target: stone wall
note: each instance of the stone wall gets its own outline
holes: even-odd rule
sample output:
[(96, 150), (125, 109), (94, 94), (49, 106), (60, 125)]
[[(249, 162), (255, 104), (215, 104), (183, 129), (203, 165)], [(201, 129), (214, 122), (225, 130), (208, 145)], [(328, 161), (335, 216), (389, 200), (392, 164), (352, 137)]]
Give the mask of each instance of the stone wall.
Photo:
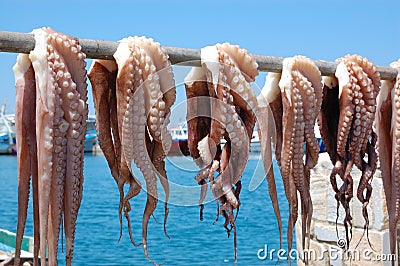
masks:
[[(311, 172), (311, 194), (313, 205), (313, 216), (311, 224), (311, 228), (310, 247), (308, 251), (309, 257), (309, 265), (392, 265), (393, 256), (390, 253), (390, 246), (388, 224), (388, 217), (381, 175), (378, 168), (372, 181), (373, 192), (368, 208), (369, 222), (370, 220), (368, 233), (371, 247), (367, 241), (366, 232), (364, 235), (364, 219), (361, 212), (362, 207), (356, 196), (358, 183), (361, 173), (355, 166), (351, 174), (354, 181), (354, 197), (351, 202), (351, 211), (353, 219), (353, 235), (350, 244), (350, 249), (346, 252), (341, 248), (345, 243), (345, 230), (343, 225), (344, 211), (340, 205), (339, 210), (339, 216), (337, 221), (337, 203), (334, 197), (335, 194), (330, 183), (329, 177), (333, 166), (327, 153), (321, 153), (319, 159), (319, 163)], [(301, 239), (301, 230), (300, 211), (299, 213), (299, 219), (296, 225), (296, 237), (297, 249), (300, 255), (303, 254)], [(297, 264), (303, 265), (304, 261), (300, 259)], [(337, 182), (340, 188), (341, 183)]]

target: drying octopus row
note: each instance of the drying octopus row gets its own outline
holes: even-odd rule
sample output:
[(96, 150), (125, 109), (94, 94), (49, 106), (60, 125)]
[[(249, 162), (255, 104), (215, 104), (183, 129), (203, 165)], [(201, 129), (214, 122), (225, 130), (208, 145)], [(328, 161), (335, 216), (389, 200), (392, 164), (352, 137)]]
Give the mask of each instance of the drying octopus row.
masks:
[[(367, 208), (372, 192), (371, 180), (377, 167), (377, 154), (374, 148), (378, 140), (383, 179), (390, 219), (391, 249), (395, 251), (396, 227), (400, 214), (399, 147), (400, 125), (397, 110), (400, 105), (400, 75), (396, 81), (380, 81), (379, 71), (366, 59), (356, 55), (348, 55), (339, 59), (335, 77), (323, 77), (314, 62), (302, 55), (284, 59), (282, 73), (270, 73), (258, 98), (250, 85), (258, 74), (258, 66), (251, 54), (238, 46), (225, 43), (201, 49), (201, 67), (193, 67), (185, 79), (187, 103), (188, 143), (190, 154), (200, 170), (195, 179), (202, 188), (199, 203), (201, 220), (208, 183), (217, 202), (217, 220), (220, 213), (225, 219), (224, 226), (229, 234), (233, 229), (235, 262), (237, 257), (235, 216), (238, 212), (240, 204), (241, 179), (248, 160), (251, 135), (257, 122), (269, 192), (279, 227), (281, 246), (283, 232), (274, 174), (272, 167), (273, 149), (280, 170), (290, 211), (287, 233), (289, 251), (292, 245), (293, 229), (298, 217), (299, 199), (303, 247), (309, 248), (310, 226), (313, 209), (310, 192), (310, 171), (318, 162), (319, 146), (313, 130), (318, 122), (324, 144), (334, 166), (330, 178), (336, 201), (345, 209), (344, 223), (348, 245), (351, 239), (352, 221), (349, 203), (353, 197), (353, 181), (351, 170), (354, 165), (362, 171), (356, 197), (361, 201), (367, 236), (369, 223)], [(77, 215), (82, 197), (83, 173), (83, 147), (87, 113), (86, 62), (77, 39), (44, 28), (34, 31), (36, 47), (29, 55), (19, 55), (14, 68), (17, 92), (16, 122), (18, 149), (18, 202), (19, 206), (15, 263), (19, 265), (20, 249), (26, 220), (30, 180), (32, 175), (35, 238), (34, 261), (38, 265), (38, 252), (45, 259), (47, 247), (49, 265), (56, 265), (60, 223), (64, 224), (67, 245), (66, 262), (70, 266), (72, 259)], [(168, 213), (169, 185), (164, 160), (171, 146), (171, 136), (167, 130), (171, 108), (176, 99), (175, 82), (168, 54), (158, 43), (144, 37), (130, 37), (121, 40), (114, 55), (116, 61), (94, 60), (88, 75), (91, 83), (96, 112), (98, 140), (119, 191), (119, 206), (120, 238), (122, 234), (122, 216), (126, 217), (130, 239), (135, 246), (142, 245), (146, 257), (151, 261), (147, 249), (147, 230), (149, 221), (158, 203), (157, 179), (165, 190), (164, 209), (164, 233), (169, 237), (166, 231)], [(135, 243), (132, 233), (130, 218), (131, 206), (129, 201), (140, 193), (142, 185), (133, 173), (132, 162), (140, 169), (146, 184), (147, 200), (142, 220), (142, 243)], [(129, 185), (129, 191), (124, 192), (124, 185)], [(337, 177), (343, 182), (339, 188)], [(393, 67), (400, 67), (398, 61)]]

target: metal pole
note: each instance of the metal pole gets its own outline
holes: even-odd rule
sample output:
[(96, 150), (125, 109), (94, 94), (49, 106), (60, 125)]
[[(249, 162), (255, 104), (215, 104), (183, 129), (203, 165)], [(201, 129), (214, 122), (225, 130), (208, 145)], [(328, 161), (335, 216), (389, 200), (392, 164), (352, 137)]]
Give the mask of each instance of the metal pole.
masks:
[[(14, 32), (0, 31), (0, 52), (27, 53), (34, 49), (35, 43), (33, 35), (29, 34)], [(99, 40), (83, 39), (79, 39), (79, 42), (82, 48), (82, 51), (86, 54), (87, 58), (98, 59), (114, 60), (113, 55), (117, 48), (118, 44), (117, 42)], [(188, 66), (200, 66), (200, 50), (194, 49), (184, 48), (168, 47), (164, 46), (169, 56), (171, 63)], [(270, 72), (282, 72), (282, 62), (284, 58), (278, 57), (259, 55), (253, 55), (259, 66), (259, 71)], [(333, 76), (335, 72), (338, 63), (319, 60), (314, 61), (320, 70), (322, 75), (327, 76)], [(376, 66), (381, 75), (381, 79), (388, 80), (394, 80), (397, 75), (397, 70), (393, 68), (385, 66)]]

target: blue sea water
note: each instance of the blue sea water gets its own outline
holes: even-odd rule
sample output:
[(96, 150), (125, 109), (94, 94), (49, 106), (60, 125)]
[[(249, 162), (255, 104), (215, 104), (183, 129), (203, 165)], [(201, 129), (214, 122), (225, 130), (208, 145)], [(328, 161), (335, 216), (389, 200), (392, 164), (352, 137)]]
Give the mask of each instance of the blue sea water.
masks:
[[(161, 201), (154, 215), (155, 219), (150, 219), (148, 242), (149, 255), (155, 261), (164, 265), (233, 265), (233, 237), (228, 238), (223, 225), (223, 216), (214, 224), (216, 213), (216, 205), (209, 191), (206, 200), (203, 222), (199, 220), (199, 208), (196, 204), (199, 197), (198, 188), (194, 179), (196, 167), (189, 157), (168, 157), (166, 165), (169, 178), (172, 182), (170, 210), (167, 225), (170, 241), (163, 233), (164, 208)], [(85, 178), (82, 204), (78, 215), (74, 260), (73, 265), (152, 265), (145, 258), (142, 247), (134, 247), (130, 242), (125, 220), (122, 239), (119, 244), (118, 197), (118, 190), (103, 156), (86, 155), (84, 172)], [(269, 251), (280, 248), (278, 227), (269, 196), (266, 181), (257, 186), (263, 179), (259, 155), (250, 157), (245, 173), (242, 178), (243, 188), (240, 196), (241, 204), (240, 211), (236, 221), (238, 245), (238, 265), (276, 265), (277, 254), (273, 252), (273, 259), (260, 260), (256, 253), (267, 246)], [(17, 158), (13, 156), (0, 156), (0, 228), (15, 232), (17, 221)], [(141, 222), (146, 196), (143, 191), (139, 196), (131, 200), (132, 207), (131, 218), (134, 237), (137, 242), (141, 242)], [(277, 185), (284, 231), (284, 240), (283, 247), (287, 247), (286, 238), (288, 208), (280, 176), (277, 176)], [(29, 208), (25, 235), (33, 236), (32, 221), (32, 208)], [(59, 248), (59, 264), (65, 265), (64, 254)], [(281, 261), (277, 264), (287, 265), (287, 261)], [(275, 165), (275, 173), (278, 173)]]

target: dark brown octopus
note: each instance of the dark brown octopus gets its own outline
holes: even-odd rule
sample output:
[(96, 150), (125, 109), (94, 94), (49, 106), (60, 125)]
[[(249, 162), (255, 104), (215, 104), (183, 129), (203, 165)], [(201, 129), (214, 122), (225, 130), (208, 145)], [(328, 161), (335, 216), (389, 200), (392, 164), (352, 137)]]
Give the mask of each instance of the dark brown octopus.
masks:
[[(222, 214), (225, 219), (224, 226), (228, 233), (234, 229), (234, 252), (235, 262), (237, 253), (236, 242), (236, 231), (234, 210), (238, 210), (240, 204), (239, 197), (241, 186), (240, 179), (244, 171), (248, 158), (250, 141), (256, 120), (255, 115), (256, 98), (250, 84), (258, 74), (257, 63), (247, 51), (236, 46), (225, 43), (203, 48), (201, 52), (202, 62), (202, 68), (194, 67), (185, 79), (185, 85), (188, 100), (187, 104), (188, 112), (187, 116), (188, 130), (188, 143), (190, 154), (201, 169), (195, 180), (203, 187), (199, 203), (201, 207), (201, 218), (202, 220), (203, 201), (205, 197), (207, 186), (206, 180), (210, 180), (210, 186), (215, 198), (221, 202), (218, 213)], [(218, 176), (214, 178), (214, 172), (219, 171)], [(221, 140), (227, 141), (222, 147)]]
[[(158, 43), (144, 37), (131, 37), (121, 40), (117, 50), (114, 55), (116, 62), (100, 60), (95, 60), (88, 75), (92, 85), (96, 112), (99, 143), (106, 158), (112, 174), (118, 186), (120, 194), (119, 212), (120, 228), (120, 238), (122, 233), (122, 211), (124, 211), (128, 224), (128, 229), (132, 243), (136, 246), (131, 231), (129, 213), (131, 209), (129, 200), (134, 197), (140, 192), (141, 186), (139, 182), (133, 175), (131, 164), (133, 160), (143, 174), (146, 184), (147, 200), (142, 221), (142, 243), (146, 258), (150, 260), (147, 248), (147, 234), (148, 222), (156, 207), (158, 201), (157, 182), (156, 176), (158, 176), (166, 195), (165, 204), (164, 232), (168, 236), (166, 229), (166, 224), (168, 213), (169, 184), (167, 178), (164, 160), (170, 148), (172, 139), (167, 129), (169, 122), (170, 109), (176, 99), (175, 84), (171, 67), (166, 51)], [(130, 189), (125, 196), (123, 188), (125, 184), (130, 184)]]
[[(362, 204), (362, 213), (365, 220), (364, 231), (366, 230), (368, 238), (368, 228), (369, 224), (367, 208), (372, 192), (372, 187), (370, 183), (377, 166), (377, 156), (375, 151), (376, 135), (372, 127), (376, 109), (376, 98), (380, 89), (380, 74), (370, 61), (357, 55), (347, 55), (340, 59), (335, 75), (337, 79), (333, 77), (325, 78), (324, 87), (324, 98), (318, 120), (322, 138), (334, 167), (330, 177), (330, 181), (334, 190), (339, 210), (339, 203), (343, 206), (345, 213), (344, 224), (346, 232), (347, 249), (350, 243), (352, 232), (352, 219), (350, 209), (350, 202), (353, 197), (353, 179), (350, 173), (354, 164), (362, 173), (357, 190), (357, 197)], [(342, 186), (338, 188), (336, 177), (338, 175), (343, 182)]]
[(76, 224), (77, 217), (82, 197), (84, 141), (88, 111), (86, 102), (87, 98), (86, 69), (85, 56), (82, 52), (78, 40), (48, 28), (42, 28), (33, 31), (35, 38), (35, 49), (28, 55), (19, 55), (14, 69), (17, 93), (16, 116), (18, 164), (18, 221), (16, 243), (15, 265), (20, 265), (20, 251), (26, 220), (28, 201), (30, 176), (32, 176), (34, 216), (34, 263), (38, 265), (39, 244), (40, 248), (41, 265), (46, 265), (46, 250), (48, 250), (48, 264), (57, 266), (57, 256), (60, 225), (63, 221), (66, 241), (66, 265), (72, 265)]
[[(290, 210), (288, 225), (288, 249), (291, 250), (294, 226), (297, 220), (298, 212), (298, 204), (297, 191), (300, 195), (302, 223), (302, 242), (303, 248), (308, 248), (310, 242), (305, 243), (305, 238), (310, 239), (310, 229), (312, 213), (312, 203), (310, 193), (310, 171), (318, 162), (319, 145), (314, 134), (314, 127), (320, 108), (322, 100), (322, 87), (320, 71), (311, 60), (303, 56), (297, 56), (284, 59), (282, 75), (270, 73), (267, 78), (266, 83), (258, 99), (258, 122), (263, 159), (269, 185), (269, 189), (271, 198), (281, 234), (282, 234), (281, 221), (274, 177), (272, 168), (271, 139), (274, 143), (275, 156), (281, 171), (284, 187)], [(270, 122), (273, 117), (275, 128), (271, 128), (274, 124)]]
[[(375, 125), (378, 137), (378, 149), (380, 161), (380, 167), (386, 199), (387, 208), (389, 216), (390, 245), (392, 254), (396, 254), (397, 236), (397, 226), (400, 215), (400, 128), (400, 74), (398, 74), (395, 81), (385, 80), (381, 82), (381, 89), (377, 101), (377, 112), (375, 120)], [(391, 64), (391, 66), (400, 70), (400, 60)]]

